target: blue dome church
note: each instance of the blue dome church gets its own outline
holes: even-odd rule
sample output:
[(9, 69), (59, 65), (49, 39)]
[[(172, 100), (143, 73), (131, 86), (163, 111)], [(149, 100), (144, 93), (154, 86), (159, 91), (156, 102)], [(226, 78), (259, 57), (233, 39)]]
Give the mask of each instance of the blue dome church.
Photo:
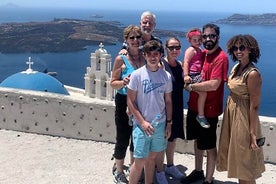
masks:
[(8, 77), (0, 83), (0, 87), (6, 87), (11, 88), (22, 89), (38, 91), (48, 92), (61, 94), (65, 95), (69, 95), (68, 91), (67, 90), (61, 82), (60, 82), (55, 78), (47, 74), (33, 70), (31, 67), (34, 63), (32, 62), (30, 57), (29, 56), (29, 60), (25, 63), (29, 65), (29, 66), (27, 70), (12, 75)]

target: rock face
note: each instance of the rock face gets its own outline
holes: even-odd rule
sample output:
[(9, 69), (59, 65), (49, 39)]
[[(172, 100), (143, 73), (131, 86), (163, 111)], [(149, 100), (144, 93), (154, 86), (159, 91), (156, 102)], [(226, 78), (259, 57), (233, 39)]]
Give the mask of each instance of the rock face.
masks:
[(248, 25), (261, 25), (276, 26), (276, 13), (266, 13), (268, 14), (254, 15), (234, 14), (228, 18), (217, 20), (216, 23), (225, 24), (231, 24)]
[[(56, 19), (49, 22), (38, 22), (16, 23), (6, 23), (0, 24), (0, 53), (20, 53), (29, 52), (33, 53), (56, 52), (70, 52), (82, 50), (89, 45), (97, 45), (101, 42), (107, 45), (114, 44), (118, 42), (123, 42), (123, 29), (124, 29), (120, 23), (115, 21), (93, 21), (70, 19)], [(184, 36), (183, 32), (160, 30), (156, 30), (156, 36)]]

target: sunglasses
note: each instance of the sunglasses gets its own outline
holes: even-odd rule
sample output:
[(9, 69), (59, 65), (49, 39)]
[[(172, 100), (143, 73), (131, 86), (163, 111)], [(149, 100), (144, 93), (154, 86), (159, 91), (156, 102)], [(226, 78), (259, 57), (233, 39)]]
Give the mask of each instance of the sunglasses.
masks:
[(242, 45), (238, 47), (236, 46), (232, 46), (231, 50), (234, 51), (239, 51), (237, 50), (242, 51), (243, 51), (247, 48), (243, 45)]
[(171, 51), (176, 50), (180, 50), (181, 48), (181, 46), (168, 46), (167, 48)]
[(209, 37), (210, 39), (214, 39), (218, 36), (215, 34), (207, 34), (209, 35), (203, 34), (202, 37), (203, 39), (207, 39)]
[(143, 37), (140, 35), (138, 36), (131, 36), (128, 38), (132, 40), (137, 39), (141, 39)]

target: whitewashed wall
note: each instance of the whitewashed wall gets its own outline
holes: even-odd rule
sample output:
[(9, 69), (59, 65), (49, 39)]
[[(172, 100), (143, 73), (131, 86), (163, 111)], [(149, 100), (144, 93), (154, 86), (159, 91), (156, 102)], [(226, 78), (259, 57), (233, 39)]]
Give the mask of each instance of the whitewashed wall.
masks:
[[(66, 86), (71, 95), (67, 96), (50, 93), (4, 88), (0, 88), (0, 128), (4, 129), (57, 136), (80, 139), (89, 139), (97, 141), (101, 141), (115, 143), (114, 103), (114, 101), (99, 100), (94, 98), (90, 98), (84, 95), (84, 90), (83, 90)], [(266, 143), (264, 147), (265, 161), (276, 163), (276, 134), (276, 118), (266, 117), (260, 117), (262, 122), (262, 128), (263, 132), (266, 137)], [(184, 153), (193, 153), (193, 144), (190, 142), (179, 140), (177, 143), (177, 151)], [(220, 130), (218, 127), (218, 137)], [(184, 110), (184, 115), (187, 113)]]

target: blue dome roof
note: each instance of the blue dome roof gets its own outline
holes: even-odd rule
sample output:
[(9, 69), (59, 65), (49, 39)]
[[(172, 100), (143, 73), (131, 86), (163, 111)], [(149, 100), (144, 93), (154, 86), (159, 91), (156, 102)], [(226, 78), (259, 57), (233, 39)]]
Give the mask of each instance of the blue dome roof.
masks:
[(38, 91), (49, 92), (62, 94), (66, 95), (70, 95), (66, 89), (61, 82), (60, 82), (55, 78), (47, 74), (35, 71), (29, 70), (28, 70), (14, 74), (10, 76), (0, 83), (0, 87), (5, 87), (22, 89)]

